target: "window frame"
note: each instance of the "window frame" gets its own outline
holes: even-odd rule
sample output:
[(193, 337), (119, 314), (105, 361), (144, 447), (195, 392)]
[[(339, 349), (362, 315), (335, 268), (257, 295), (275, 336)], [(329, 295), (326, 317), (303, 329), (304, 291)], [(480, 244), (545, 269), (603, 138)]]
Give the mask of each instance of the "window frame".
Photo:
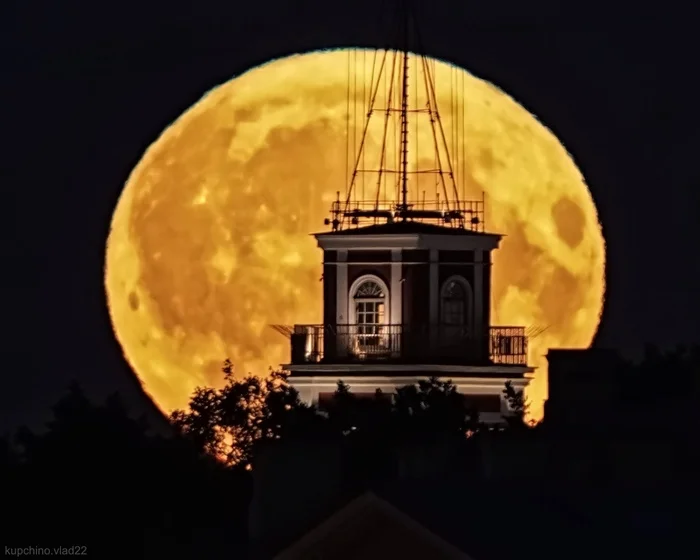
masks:
[[(353, 334), (354, 341), (353, 346), (361, 353), (366, 352), (369, 348), (379, 352), (383, 347), (388, 345), (388, 327), (390, 319), (390, 293), (387, 285), (381, 278), (374, 274), (366, 274), (357, 278), (352, 284), (349, 290), (348, 309), (349, 324), (351, 329), (357, 329)], [(359, 321), (359, 315), (379, 314), (378, 323), (361, 323), (365, 325), (376, 325), (380, 327), (374, 332), (360, 332), (361, 328)], [(362, 286), (369, 282), (375, 283), (381, 290), (383, 297), (356, 297), (357, 293)], [(368, 303), (383, 304), (383, 312), (375, 311), (358, 311), (358, 303)], [(362, 342), (370, 338), (376, 341), (371, 344), (363, 344)]]
[[(474, 300), (472, 288), (468, 281), (462, 275), (452, 275), (445, 280), (440, 288), (439, 301), (439, 322), (441, 326), (458, 327), (462, 327), (466, 329), (468, 334), (471, 335), (474, 333)], [(453, 282), (457, 283), (462, 289), (464, 293), (464, 322), (461, 324), (445, 322), (445, 301), (448, 300), (447, 295), (448, 286)]]

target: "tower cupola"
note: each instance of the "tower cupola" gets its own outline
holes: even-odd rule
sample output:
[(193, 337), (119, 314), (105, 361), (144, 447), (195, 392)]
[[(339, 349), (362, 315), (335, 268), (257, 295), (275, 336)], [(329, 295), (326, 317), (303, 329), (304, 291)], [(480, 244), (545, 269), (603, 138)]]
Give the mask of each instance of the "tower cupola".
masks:
[(369, 83), (358, 85), (349, 54), (348, 97), (353, 96), (352, 86), (369, 92), (361, 136), (353, 142), (347, 137), (348, 177), (343, 196), (339, 190), (325, 223), (329, 230), (314, 234), (323, 255), (323, 313), (322, 324), (287, 327), (291, 339), (290, 380), (307, 402), (321, 402), (333, 392), (339, 379), (345, 381), (355, 393), (373, 395), (378, 388), (389, 394), (399, 387), (433, 376), (451, 379), (462, 393), (473, 399), (485, 419), (500, 420), (505, 408), (501, 393), (508, 379), (518, 388), (526, 387), (533, 368), (527, 366), (527, 339), (524, 327), (492, 325), (490, 316), (492, 254), (498, 247), (502, 236), (485, 231), (485, 199), (481, 191), (468, 200), (469, 185), (464, 142), (454, 139), (465, 131), (457, 125), (447, 137), (440, 117), (431, 59), (411, 53), (422, 51), (409, 4), (406, 0), (400, 43), (404, 49), (375, 51), (376, 70)]

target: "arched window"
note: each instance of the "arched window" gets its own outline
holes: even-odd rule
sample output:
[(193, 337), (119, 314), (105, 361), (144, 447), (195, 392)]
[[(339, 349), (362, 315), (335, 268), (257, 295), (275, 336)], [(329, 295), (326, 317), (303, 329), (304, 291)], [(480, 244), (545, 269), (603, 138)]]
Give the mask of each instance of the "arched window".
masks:
[(469, 284), (460, 276), (453, 276), (443, 284), (440, 295), (440, 326), (439, 330), (441, 350), (445, 355), (461, 356), (463, 352), (468, 351), (471, 333), (472, 317), (472, 293)]
[(366, 276), (359, 279), (353, 284), (351, 301), (352, 311), (351, 316), (354, 320), (353, 330), (357, 333), (356, 342), (362, 351), (369, 352), (377, 352), (385, 346), (384, 336), (386, 329), (388, 298), (387, 290), (383, 282), (374, 276)]
[(451, 326), (460, 327), (464, 330), (470, 331), (472, 322), (472, 292), (470, 287), (466, 280), (460, 276), (452, 276), (442, 285), (440, 304), (440, 320), (441, 324)]
[(442, 291), (441, 306), (442, 315), (441, 322), (447, 325), (467, 325), (467, 297), (464, 285), (458, 281), (453, 279), (445, 283)]

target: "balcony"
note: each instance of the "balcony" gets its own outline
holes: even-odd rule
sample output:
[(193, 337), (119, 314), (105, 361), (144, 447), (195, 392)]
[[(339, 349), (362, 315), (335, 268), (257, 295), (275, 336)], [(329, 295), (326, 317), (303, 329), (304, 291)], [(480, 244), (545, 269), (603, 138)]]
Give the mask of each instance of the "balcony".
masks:
[(451, 325), (354, 325), (295, 325), (290, 334), (292, 351), (291, 364), (296, 365), (316, 363), (335, 364), (358, 363), (414, 363), (474, 365), (493, 364), (527, 366), (527, 340), (524, 327), (490, 327), (486, 341), (470, 336), (463, 327)]

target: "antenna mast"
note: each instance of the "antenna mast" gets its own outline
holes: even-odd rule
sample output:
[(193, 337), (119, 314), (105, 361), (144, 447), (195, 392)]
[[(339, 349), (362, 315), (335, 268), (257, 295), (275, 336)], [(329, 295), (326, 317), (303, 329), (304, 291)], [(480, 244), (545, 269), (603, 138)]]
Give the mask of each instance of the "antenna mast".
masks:
[(404, 0), (403, 4), (404, 12), (404, 33), (403, 56), (402, 89), (401, 113), (401, 203), (399, 206), (399, 212), (403, 214), (402, 221), (407, 221), (408, 201), (408, 133), (409, 129), (408, 116), (409, 74), (409, 23), (410, 13), (407, 4), (409, 0)]
[[(465, 186), (466, 172), (456, 176), (451, 155), (456, 155), (460, 164), (458, 144), (463, 146), (464, 127), (457, 124), (459, 109), (454, 106), (450, 107), (451, 145), (445, 132), (438, 108), (433, 62), (422, 53), (421, 38), (411, 0), (393, 0), (401, 4), (391, 20), (402, 22), (393, 44), (401, 50), (374, 51), (369, 88), (364, 83), (358, 93), (357, 50), (348, 53), (348, 130), (346, 144), (348, 162), (352, 161), (344, 198), (339, 192), (331, 207), (331, 217), (324, 221), (335, 231), (372, 224), (414, 221), (431, 223), (439, 226), (484, 231), (484, 200), (460, 200), (457, 180)], [(374, 175), (376, 191), (365, 200), (365, 175)], [(409, 166), (409, 132), (411, 125), (415, 128), (413, 164)], [(363, 127), (350, 126), (360, 115), (365, 119)], [(361, 74), (363, 78), (370, 68), (363, 63)], [(412, 51), (415, 64), (412, 69), (410, 62)], [(422, 142), (425, 136), (433, 150)], [(415, 90), (409, 103), (410, 86)], [(451, 98), (457, 99), (455, 92), (450, 90)], [(355, 68), (350, 64), (354, 52)], [(426, 200), (426, 191), (431, 197)]]

